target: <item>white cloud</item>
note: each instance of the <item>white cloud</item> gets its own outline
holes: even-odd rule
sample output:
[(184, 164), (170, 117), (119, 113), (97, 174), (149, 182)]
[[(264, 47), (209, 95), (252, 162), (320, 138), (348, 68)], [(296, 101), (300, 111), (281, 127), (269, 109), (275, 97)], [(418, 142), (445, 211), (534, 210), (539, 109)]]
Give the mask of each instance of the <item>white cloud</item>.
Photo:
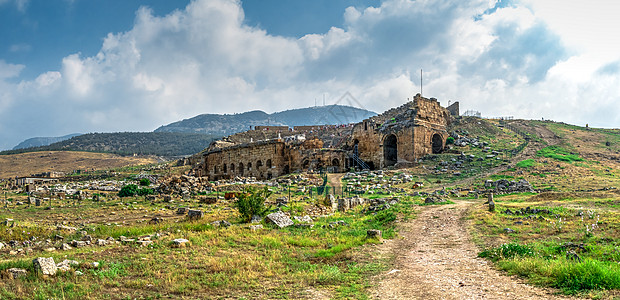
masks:
[[(512, 115), (527, 118), (543, 117), (581, 124), (612, 126), (620, 125), (619, 97), (620, 59), (590, 51), (590, 47), (581, 49), (577, 56), (570, 56), (575, 51), (565, 46), (579, 40), (579, 35), (570, 36), (545, 8), (532, 3), (494, 8), (494, 1), (428, 1), (386, 0), (380, 6), (363, 9), (347, 8), (344, 12), (344, 28), (332, 27), (328, 32), (309, 34), (299, 39), (271, 35), (264, 30), (244, 24), (244, 13), (238, 0), (195, 0), (183, 10), (175, 11), (163, 17), (154, 16), (149, 8), (141, 8), (137, 13), (133, 28), (121, 33), (110, 33), (104, 40), (100, 52), (91, 58), (76, 54), (65, 56), (60, 70), (42, 74), (32, 81), (15, 82), (24, 66), (0, 62), (0, 148), (7, 148), (30, 136), (60, 135), (72, 132), (152, 130), (163, 124), (205, 113), (228, 113), (260, 109), (270, 112), (313, 105), (315, 97), (321, 103), (324, 95), (330, 104), (349, 91), (365, 107), (379, 112), (400, 105), (419, 91), (419, 70), (424, 69), (424, 96), (438, 98), (445, 106), (448, 100), (460, 100), (462, 109), (476, 109), (488, 116)], [(589, 99), (590, 106), (584, 107), (584, 99)]]

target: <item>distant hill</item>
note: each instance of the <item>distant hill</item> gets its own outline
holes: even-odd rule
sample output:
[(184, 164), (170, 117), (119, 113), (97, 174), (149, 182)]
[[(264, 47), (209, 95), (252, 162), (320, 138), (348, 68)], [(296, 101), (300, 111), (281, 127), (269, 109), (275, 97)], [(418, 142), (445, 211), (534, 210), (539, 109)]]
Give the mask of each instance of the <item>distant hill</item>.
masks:
[(208, 146), (212, 141), (221, 138), (217, 135), (184, 133), (162, 132), (122, 132), (120, 133), (91, 133), (78, 136), (46, 146), (34, 147), (0, 152), (0, 154), (12, 154), (39, 151), (60, 151), (64, 150), (112, 153), (123, 155), (131, 155), (135, 154), (140, 155), (175, 156), (190, 155), (199, 152)]
[(157, 128), (154, 132), (185, 132), (210, 134), (223, 136), (230, 135), (250, 129), (250, 126), (267, 125), (295, 126), (308, 125), (323, 125), (328, 124), (333, 125), (358, 122), (377, 114), (374, 112), (349, 106), (333, 105), (325, 106), (313, 107), (289, 110), (268, 114), (262, 111), (252, 111), (233, 115), (203, 114), (192, 118), (179, 121)]
[(46, 146), (51, 144), (69, 139), (73, 137), (81, 135), (81, 133), (76, 133), (58, 137), (36, 137), (27, 139), (23, 141), (13, 148), (13, 150), (42, 146)]

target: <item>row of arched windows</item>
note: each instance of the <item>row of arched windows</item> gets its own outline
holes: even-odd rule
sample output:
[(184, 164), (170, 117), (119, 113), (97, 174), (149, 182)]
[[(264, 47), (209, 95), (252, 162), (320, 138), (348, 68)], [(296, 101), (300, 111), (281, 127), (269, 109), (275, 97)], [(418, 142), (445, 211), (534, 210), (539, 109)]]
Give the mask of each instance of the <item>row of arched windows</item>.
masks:
[[(252, 171), (252, 162), (248, 162), (245, 166), (242, 162), (237, 165), (237, 168), (236, 167), (234, 163), (229, 164), (231, 165), (224, 164), (223, 163), (221, 167), (222, 173), (227, 173), (230, 171), (231, 174), (234, 174), (236, 169), (237, 169), (240, 175), (243, 175), (245, 171)], [(271, 159), (267, 159), (265, 163), (267, 169), (273, 168), (272, 167), (272, 161)], [(263, 162), (261, 160), (257, 160), (256, 165), (257, 170), (263, 166)], [(217, 165), (213, 166), (213, 174), (217, 174), (219, 170)]]

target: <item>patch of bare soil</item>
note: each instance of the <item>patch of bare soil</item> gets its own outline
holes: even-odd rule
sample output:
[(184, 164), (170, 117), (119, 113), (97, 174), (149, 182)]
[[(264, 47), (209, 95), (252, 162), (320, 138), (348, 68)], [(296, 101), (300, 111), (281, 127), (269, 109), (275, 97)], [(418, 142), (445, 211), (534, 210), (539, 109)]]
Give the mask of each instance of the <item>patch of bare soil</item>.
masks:
[(553, 290), (534, 287), (526, 284), (516, 277), (510, 277), (493, 268), (487, 260), (477, 257), (479, 250), (472, 241), (468, 232), (469, 224), (466, 218), (468, 211), (475, 206), (475, 201), (459, 201), (452, 205), (426, 206), (421, 209), (416, 219), (411, 222), (401, 224), (400, 232), (401, 238), (384, 242), (380, 247), (381, 254), (394, 257), (394, 264), (392, 270), (379, 276), (379, 284), (370, 292), (375, 299), (570, 299), (554, 294)]
[(157, 162), (156, 158), (146, 157), (124, 157), (112, 154), (70, 151), (47, 151), (43, 152), (35, 152), (7, 155), (0, 155), (0, 178), (9, 178), (17, 176), (27, 176), (38, 173), (54, 171), (59, 172), (70, 172), (74, 170), (97, 170), (136, 165), (148, 164)]

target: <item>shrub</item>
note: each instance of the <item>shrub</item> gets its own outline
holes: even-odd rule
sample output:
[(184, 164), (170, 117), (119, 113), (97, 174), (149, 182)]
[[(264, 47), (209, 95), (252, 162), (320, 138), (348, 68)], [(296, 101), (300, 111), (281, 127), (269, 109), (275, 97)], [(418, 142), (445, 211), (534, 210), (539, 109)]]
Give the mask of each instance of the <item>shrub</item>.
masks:
[(453, 137), (448, 137), (446, 141), (446, 144), (449, 145), (454, 144), (455, 140)]
[(241, 215), (242, 222), (249, 222), (254, 215), (258, 215), (262, 216), (270, 209), (264, 205), (264, 201), (273, 193), (266, 187), (260, 190), (253, 187), (249, 187), (244, 190), (244, 192), (238, 195), (238, 199), (235, 201), (234, 205), (238, 210)]
[(150, 195), (154, 194), (154, 193), (153, 189), (147, 188), (142, 188), (137, 190), (137, 195), (142, 196)]
[(148, 178), (142, 178), (141, 180), (140, 178), (139, 184), (140, 182), (140, 186), (148, 186), (152, 183), (151, 182)]
[(118, 194), (120, 198), (121, 197), (128, 197), (135, 196), (138, 192), (138, 186), (134, 184), (129, 184), (122, 187)]

